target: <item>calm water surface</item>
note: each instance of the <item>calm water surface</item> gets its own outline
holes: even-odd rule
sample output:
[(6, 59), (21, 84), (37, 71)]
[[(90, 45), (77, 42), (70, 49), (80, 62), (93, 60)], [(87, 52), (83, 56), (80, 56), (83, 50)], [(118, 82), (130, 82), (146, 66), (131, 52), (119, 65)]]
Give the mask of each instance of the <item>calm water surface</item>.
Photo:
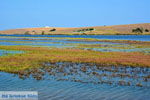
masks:
[[(118, 52), (118, 51), (125, 52), (135, 52), (133, 51), (144, 52), (149, 53), (150, 51), (150, 47), (148, 48), (134, 48), (136, 47), (129, 45), (131, 44), (117, 43), (108, 42), (92, 41), (78, 41), (70, 38), (87, 38), (102, 39), (119, 40), (128, 40), (145, 41), (150, 41), (150, 35), (0, 35), (0, 45), (19, 45), (36, 46), (41, 46), (61, 48), (75, 48), (81, 45), (91, 45), (98, 44), (102, 46), (97, 47), (87, 48), (86, 46), (84, 47), (79, 47), (82, 49), (88, 49), (98, 51), (109, 52), (113, 51)], [(115, 47), (119, 47), (117, 46), (123, 47), (122, 49), (120, 48), (112, 48)], [(127, 49), (123, 48), (125, 47), (129, 49)], [(106, 47), (107, 45), (108, 47), (108, 48)], [(68, 38), (70, 39), (67, 39)]]
[(8, 36), (23, 37), (32, 37), (30, 36), (35, 37), (62, 37), (63, 39), (63, 37), (78, 38), (89, 38), (104, 39), (112, 39), (110, 40), (114, 39), (117, 40), (115, 39), (120, 40), (131, 40), (146, 41), (150, 41), (150, 35), (0, 35), (1, 36)]

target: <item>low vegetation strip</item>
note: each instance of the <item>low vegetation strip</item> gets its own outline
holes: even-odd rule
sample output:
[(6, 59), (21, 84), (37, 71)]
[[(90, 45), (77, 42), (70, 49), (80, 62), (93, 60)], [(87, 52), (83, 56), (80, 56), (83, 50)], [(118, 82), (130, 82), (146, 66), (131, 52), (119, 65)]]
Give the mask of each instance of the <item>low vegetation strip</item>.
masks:
[(78, 41), (91, 42), (102, 42), (115, 43), (119, 43), (132, 44), (146, 44), (150, 45), (150, 41), (143, 41), (129, 40), (116, 40), (104, 39), (100, 39), (86, 38), (64, 38), (67, 39), (69, 41)]
[(63, 49), (53, 48), (39, 47), (21, 46), (0, 46), (0, 49), (13, 50), (19, 50), (24, 51), (27, 53), (13, 55), (5, 56), (4, 57), (0, 57), (0, 70), (3, 71), (15, 73), (16, 71), (16, 73), (21, 70), (30, 69), (30, 68), (41, 67), (44, 62), (52, 62), (50, 63), (57, 62), (65, 62), (84, 63), (92, 63), (101, 66), (116, 66), (116, 67), (121, 65), (125, 66), (142, 67), (150, 67), (150, 55), (147, 55), (143, 53), (135, 52), (128, 53), (126, 52), (101, 52), (85, 50), (75, 49)]

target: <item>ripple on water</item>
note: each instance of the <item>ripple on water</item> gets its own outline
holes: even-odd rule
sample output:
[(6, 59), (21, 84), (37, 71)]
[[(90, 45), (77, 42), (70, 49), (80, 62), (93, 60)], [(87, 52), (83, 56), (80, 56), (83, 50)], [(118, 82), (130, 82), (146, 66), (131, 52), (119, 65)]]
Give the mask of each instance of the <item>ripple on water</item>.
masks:
[[(63, 63), (58, 63), (55, 65), (60, 65), (58, 66), (53, 68), (52, 72), (53, 71), (55, 72), (55, 76), (47, 74), (43, 75), (44, 79), (42, 80), (35, 80), (32, 76), (32, 75), (28, 78), (26, 78), (23, 80), (19, 78), (19, 77), (12, 74), (1, 72), (0, 75), (0, 91), (5, 90), (9, 90), (13, 91), (18, 90), (18, 91), (27, 90), (38, 91), (39, 93), (39, 100), (149, 100), (150, 96), (150, 88), (148, 87), (138, 87), (134, 85), (130, 86), (115, 85), (103, 84), (94, 84), (95, 80), (90, 79), (90, 81), (85, 78), (81, 78), (81, 81), (76, 81), (78, 82), (71, 81), (71, 79), (64, 81), (61, 80), (57, 81), (57, 78), (61, 78), (57, 76), (58, 73), (60, 77), (60, 73), (61, 72), (63, 71), (59, 69), (65, 64)], [(97, 72), (101, 73), (104, 72), (111, 75), (110, 71), (114, 72), (111, 70), (117, 70), (113, 67), (109, 67), (112, 69), (110, 70), (106, 67), (96, 69), (94, 69), (98, 67), (93, 67), (91, 68), (89, 64), (87, 68), (91, 71), (85, 70), (88, 72), (99, 70)], [(71, 72), (73, 73), (67, 75), (71, 75), (76, 76), (77, 74), (81, 74), (80, 77), (84, 77), (85, 69), (84, 67), (81, 71), (81, 69), (84, 64), (80, 64), (82, 65), (81, 67), (78, 63), (75, 67), (75, 69), (78, 69), (76, 73)], [(134, 72), (138, 75), (146, 75), (147, 72), (149, 75), (149, 69), (143, 69), (143, 73), (139, 72), (140, 68), (137, 69), (128, 67), (126, 70), (129, 74), (131, 72), (129, 71), (134, 69)], [(69, 65), (73, 65), (69, 63), (66, 63), (68, 69), (70, 70), (66, 69), (69, 74), (70, 72), (73, 68), (68, 66)], [(117, 68), (118, 72), (116, 73), (123, 73), (125, 70), (125, 68)], [(46, 69), (41, 68), (40, 71), (44, 71)], [(89, 81), (87, 82), (80, 82), (82, 81)], [(51, 64), (48, 64), (48, 66), (51, 66)], [(95, 76), (93, 77), (89, 77), (92, 78), (97, 77)], [(62, 78), (64, 78), (65, 77), (61, 77)], [(92, 74), (87, 74), (90, 75)], [(150, 86), (149, 82), (148, 83)]]

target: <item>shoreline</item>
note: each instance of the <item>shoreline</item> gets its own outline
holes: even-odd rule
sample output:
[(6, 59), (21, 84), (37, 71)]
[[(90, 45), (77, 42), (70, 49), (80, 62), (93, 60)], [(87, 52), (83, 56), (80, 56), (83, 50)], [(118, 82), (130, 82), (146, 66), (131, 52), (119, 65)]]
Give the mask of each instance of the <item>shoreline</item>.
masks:
[(43, 34), (45, 35), (39, 34), (0, 34), (1, 35), (28, 35), (26, 36), (31, 35), (31, 36), (34, 35), (32, 36), (36, 35), (34, 36), (39, 35), (44, 36), (48, 35), (46, 36), (52, 35), (50, 36), (55, 35), (68, 35), (69, 36), (74, 35), (78, 35), (85, 36), (83, 35), (87, 36), (90, 35), (88, 36), (93, 35), (108, 35), (106, 36), (111, 35), (109, 36), (116, 35), (150, 35), (150, 34)]

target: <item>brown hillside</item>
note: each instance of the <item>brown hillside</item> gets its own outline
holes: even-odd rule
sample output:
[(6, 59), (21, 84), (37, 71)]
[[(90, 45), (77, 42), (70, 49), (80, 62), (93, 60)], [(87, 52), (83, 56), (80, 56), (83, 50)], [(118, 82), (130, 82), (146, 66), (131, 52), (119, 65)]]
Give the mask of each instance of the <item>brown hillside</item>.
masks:
[[(51, 27), (35, 28), (27, 28), (19, 29), (15, 29), (0, 31), (1, 34), (25, 34), (27, 32), (30, 34), (41, 34), (43, 30), (44, 32), (44, 34), (139, 34), (137, 33), (132, 33), (132, 29), (139, 28), (143, 28), (144, 30), (147, 29), (150, 31), (150, 23), (146, 23), (144, 24), (135, 24), (119, 25), (107, 26), (103, 26), (87, 27), (71, 28), (67, 28)], [(77, 32), (76, 33), (77, 30), (86, 29), (88, 28), (93, 28), (95, 29), (91, 31)], [(141, 34), (150, 34), (150, 32), (147, 32), (143, 31), (145, 32)], [(56, 31), (51, 31), (53, 32), (49, 31), (53, 29), (56, 29)]]

